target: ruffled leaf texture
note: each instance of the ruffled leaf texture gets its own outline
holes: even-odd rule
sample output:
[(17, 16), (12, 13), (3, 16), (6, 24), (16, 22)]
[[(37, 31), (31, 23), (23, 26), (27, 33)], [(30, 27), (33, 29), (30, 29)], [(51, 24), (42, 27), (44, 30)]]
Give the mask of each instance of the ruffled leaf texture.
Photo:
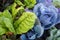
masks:
[(27, 8), (31, 8), (34, 7), (35, 3), (36, 5), (36, 0), (24, 0), (24, 6), (25, 4)]
[(0, 25), (0, 35), (2, 35), (6, 33), (6, 29), (1, 26), (3, 25)]
[(21, 6), (26, 6), (28, 8), (33, 8), (36, 3), (36, 0), (23, 0), (23, 2), (20, 1), (22, 0), (15, 0), (16, 3)]
[(37, 38), (40, 38), (43, 34), (44, 33), (44, 29), (41, 25), (39, 20), (37, 18), (34, 26), (33, 29), (32, 29), (28, 32), (25, 34), (23, 34), (20, 36), (21, 40), (33, 40)]
[(53, 2), (52, 2), (54, 6), (57, 6), (55, 7), (60, 8), (60, 0), (53, 0)]
[(35, 14), (31, 12), (24, 12), (20, 18), (14, 23), (17, 34), (20, 34), (28, 32), (29, 30), (33, 28), (35, 21), (36, 17), (37, 18)]
[(1, 29), (3, 30), (0, 30), (1, 31), (3, 32), (1, 32), (2, 34), (0, 35), (4, 34), (9, 31), (10, 32), (16, 33), (15, 32), (12, 22), (14, 21), (12, 21), (12, 17), (8, 10), (6, 10), (0, 14), (0, 21)]
[[(25, 6), (24, 5), (20, 0), (15, 0), (15, 4), (16, 3), (21, 6)], [(22, 1), (23, 1), (24, 0), (22, 0)]]
[(15, 18), (17, 14), (20, 10), (24, 10), (24, 6), (23, 8), (22, 6), (17, 8), (16, 9), (17, 5), (18, 4), (14, 3), (12, 5), (7, 8), (12, 12), (12, 14), (13, 20)]

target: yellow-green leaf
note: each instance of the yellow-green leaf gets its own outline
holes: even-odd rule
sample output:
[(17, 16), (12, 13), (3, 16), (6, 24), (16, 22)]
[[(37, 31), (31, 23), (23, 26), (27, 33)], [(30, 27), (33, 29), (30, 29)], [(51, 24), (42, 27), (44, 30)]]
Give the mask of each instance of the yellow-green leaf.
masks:
[(0, 27), (0, 35), (2, 35), (6, 33), (6, 31), (2, 26), (1, 24)]
[(10, 19), (12, 23), (12, 20), (13, 22), (12, 16), (8, 10), (6, 10), (2, 13), (3, 15), (1, 16), (3, 16)]
[(24, 5), (25, 3), (26, 7), (30, 8), (34, 7), (35, 3), (36, 5), (36, 0), (24, 0)]
[(28, 32), (29, 30), (33, 28), (35, 21), (36, 17), (37, 18), (35, 14), (31, 12), (24, 12), (20, 18), (14, 23), (16, 30), (17, 34), (20, 34)]
[(8, 27), (9, 31), (15, 33), (15, 31), (13, 25), (9, 19), (8, 18), (4, 18), (4, 20), (3, 21), (7, 29)]

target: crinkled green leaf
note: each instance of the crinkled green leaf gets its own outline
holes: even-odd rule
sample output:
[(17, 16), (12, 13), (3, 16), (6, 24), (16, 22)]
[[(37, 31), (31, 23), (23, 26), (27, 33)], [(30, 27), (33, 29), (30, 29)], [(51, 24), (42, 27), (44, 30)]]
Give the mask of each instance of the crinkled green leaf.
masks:
[[(4, 20), (3, 17), (0, 17), (0, 35), (1, 35), (5, 34), (7, 29), (5, 27), (3, 20)], [(2, 33), (1, 34), (1, 32), (2, 32)]]
[[(8, 10), (6, 10), (4, 12), (1, 12), (1, 14), (0, 14), (0, 25), (2, 25), (1, 28), (2, 29), (0, 32), (2, 31), (4, 31), (2, 32), (4, 34), (6, 29), (7, 30), (6, 32), (12, 32), (15, 33), (14, 27), (13, 26), (12, 22), (14, 21), (12, 20), (12, 16)], [(4, 32), (4, 33), (3, 32)]]
[[(7, 31), (11, 32), (15, 33), (15, 31), (12, 23), (10, 19), (3, 16), (4, 17), (0, 17), (0, 25), (2, 25)], [(9, 30), (7, 30), (7, 29), (8, 29)]]
[(10, 7), (12, 14), (12, 16), (15, 16), (16, 12), (16, 8), (14, 7), (16, 7), (16, 3), (15, 3), (10, 6)]
[(25, 33), (31, 29), (33, 28), (35, 21), (36, 17), (37, 18), (35, 14), (31, 12), (24, 12), (20, 18), (14, 23), (16, 30), (17, 34), (20, 34)]
[(2, 26), (1, 24), (0, 27), (0, 35), (2, 35), (6, 33), (6, 31)]
[(24, 4), (19, 0), (15, 0), (15, 2), (19, 5), (24, 6)]
[(6, 10), (2, 13), (3, 15), (3, 16), (10, 19), (12, 23), (12, 20), (13, 22), (12, 16), (8, 10)]
[(8, 27), (9, 31), (15, 33), (15, 31), (13, 25), (9, 19), (8, 18), (4, 18), (4, 20), (3, 21), (7, 29)]
[(3, 25), (5, 27), (3, 20), (4, 20), (3, 17), (0, 17), (0, 25)]
[(17, 14), (19, 10), (24, 9), (22, 6), (17, 8), (16, 9), (17, 4), (15, 3), (11, 5), (10, 8), (12, 13), (13, 19), (14, 19)]
[(24, 4), (29, 8), (35, 7), (33, 6), (36, 4), (36, 0), (24, 0)]

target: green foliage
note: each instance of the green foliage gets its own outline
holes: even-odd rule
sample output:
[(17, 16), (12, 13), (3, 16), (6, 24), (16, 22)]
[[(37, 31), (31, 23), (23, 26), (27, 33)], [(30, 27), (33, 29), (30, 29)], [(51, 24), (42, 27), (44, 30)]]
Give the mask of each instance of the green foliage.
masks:
[[(6, 34), (8, 36), (8, 39), (5, 40), (11, 40), (9, 39), (9, 36), (13, 35), (16, 36), (17, 34), (23, 34), (23, 33), (26, 33), (34, 27), (35, 21), (37, 17), (36, 17), (36, 15), (33, 13), (32, 12), (25, 12), (25, 10), (24, 10), (25, 7), (32, 8), (36, 4), (36, 0), (34, 0), (32, 1), (32, 0), (24, 0), (24, 3), (21, 2), (21, 0), (11, 0), (14, 1), (14, 3), (11, 2), (10, 4), (9, 1), (7, 1), (5, 0), (5, 2), (7, 2), (7, 4), (3, 4), (6, 5), (6, 7), (4, 6), (5, 8), (2, 8), (2, 12), (0, 12), (0, 40), (1, 40), (1, 38), (3, 34)], [(13, 39), (13, 36), (12, 39)], [(12, 3), (12, 4), (11, 3)], [(11, 4), (11, 5), (10, 5)]]
[[(9, 32), (12, 32), (15, 33), (14, 27), (14, 28), (12, 23), (13, 23), (12, 17), (8, 10), (6, 10), (0, 14), (1, 16), (0, 16), (0, 25), (1, 25), (1, 28), (0, 29), (2, 29), (2, 30), (0, 30), (0, 31), (3, 31), (2, 35), (3, 34), (9, 31)], [(5, 30), (3, 31), (3, 30)], [(7, 31), (6, 31), (7, 30)], [(5, 32), (4, 32), (5, 31)]]
[(7, 27), (9, 31), (13, 33), (15, 33), (15, 31), (13, 25), (9, 19), (8, 18), (4, 18), (4, 21), (3, 21), (6, 27), (6, 29)]
[(10, 21), (13, 22), (12, 20), (12, 16), (8, 10), (5, 10), (2, 14), (4, 17), (9, 18)]
[(0, 25), (0, 35), (2, 35), (6, 33), (6, 29), (1, 26), (3, 25)]
[(12, 13), (13, 19), (14, 19), (19, 11), (23, 9), (24, 11), (24, 8), (22, 6), (17, 8), (16, 9), (17, 5), (18, 4), (14, 3), (12, 5), (8, 7)]
[(33, 8), (36, 3), (36, 0), (23, 0), (23, 4), (21, 1), (22, 0), (15, 0), (15, 4), (16, 3), (21, 6), (26, 6), (28, 8)]
[[(0, 12), (0, 27), (1, 25), (0, 30), (1, 28), (0, 34), (2, 35), (8, 32), (11, 32), (15, 34), (20, 34), (28, 32), (29, 30), (33, 28), (35, 21), (36, 17), (37, 18), (35, 14), (31, 12), (23, 12), (24, 8), (22, 6), (16, 9), (15, 6), (16, 8), (16, 4), (14, 3), (15, 4), (9, 7), (11, 10), (12, 8), (11, 12), (13, 13), (10, 13), (8, 9), (7, 9), (2, 12)], [(21, 14), (17, 20), (13, 20), (13, 18), (16, 18), (16, 16), (18, 13), (22, 13)], [(3, 31), (3, 32), (2, 33), (2, 31)]]
[(36, 5), (36, 0), (24, 0), (24, 5), (26, 5), (26, 7), (30, 8), (34, 7), (35, 3)]
[(20, 18), (14, 23), (17, 34), (20, 34), (28, 32), (29, 30), (33, 28), (35, 22), (36, 16), (34, 13), (30, 12), (24, 12)]
[(16, 3), (21, 6), (25, 6), (24, 5), (20, 0), (15, 0), (15, 4)]

